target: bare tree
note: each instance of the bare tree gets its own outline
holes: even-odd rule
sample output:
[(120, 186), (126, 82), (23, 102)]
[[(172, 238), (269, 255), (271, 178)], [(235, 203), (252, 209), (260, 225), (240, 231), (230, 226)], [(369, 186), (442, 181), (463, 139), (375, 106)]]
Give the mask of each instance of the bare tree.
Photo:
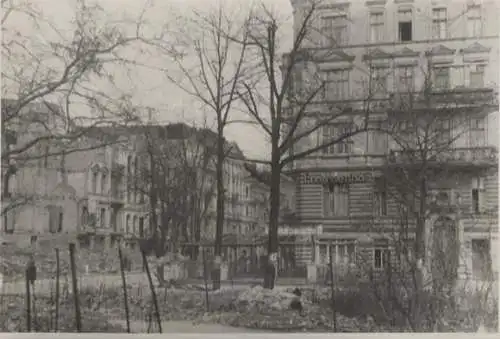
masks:
[[(77, 1), (69, 28), (54, 22), (38, 9), (35, 1), (3, 1), (2, 36), (2, 173), (3, 197), (9, 196), (12, 176), (21, 168), (33, 165), (33, 162), (70, 153), (103, 147), (110, 140), (101, 140), (104, 144), (93, 142), (87, 144), (82, 141), (88, 132), (101, 125), (112, 125), (128, 123), (136, 118), (136, 112), (129, 96), (121, 94), (117, 96), (111, 95), (112, 90), (120, 89), (114, 78), (113, 67), (130, 63), (122, 52), (128, 47), (141, 40), (143, 23), (142, 16), (134, 23), (135, 27), (131, 35), (126, 32), (132, 22), (107, 22), (105, 16), (105, 11), (97, 5), (90, 5), (82, 0)], [(10, 202), (2, 207), (2, 213), (29, 200), (29, 195), (18, 198), (11, 197)]]
[[(177, 67), (178, 72), (167, 70), (167, 77), (177, 86), (200, 103), (215, 119), (217, 137), (216, 168), (216, 188), (217, 186), (215, 253), (214, 289), (218, 289), (220, 285), (220, 265), (224, 215), (225, 191), (223, 177), (223, 164), (228, 151), (225, 146), (224, 132), (226, 127), (230, 122), (230, 113), (237, 95), (237, 87), (241, 78), (245, 76), (249, 70), (246, 60), (247, 43), (247, 21), (239, 22), (235, 19), (237, 12), (230, 13), (220, 4), (218, 8), (208, 13), (194, 12), (192, 17), (183, 19), (177, 43), (177, 52), (174, 62)], [(237, 43), (230, 37), (237, 37), (243, 43)], [(164, 50), (160, 43), (160, 49)]]
[[(278, 227), (280, 207), (280, 180), (283, 169), (293, 165), (295, 161), (315, 154), (329, 147), (347, 141), (357, 134), (367, 131), (371, 97), (367, 95), (364, 106), (361, 111), (355, 112), (346, 105), (331, 99), (327, 82), (319, 67), (319, 63), (335, 53), (334, 51), (316, 52), (311, 44), (319, 38), (333, 39), (322, 35), (317, 28), (317, 16), (322, 1), (307, 1), (295, 18), (294, 28), (295, 34), (290, 50), (281, 59), (279, 31), (281, 24), (280, 18), (265, 6), (252, 14), (249, 38), (250, 49), (257, 66), (256, 77), (241, 79), (238, 94), (251, 120), (261, 128), (269, 138), (271, 151), (271, 160), (253, 160), (268, 165), (270, 169), (270, 175), (266, 182), (270, 188), (270, 203), (268, 253), (270, 261), (264, 284), (266, 288), (273, 288), (276, 269), (275, 257), (278, 250)], [(335, 135), (319, 138), (324, 127), (332, 124), (342, 124), (345, 128)], [(324, 105), (323, 113), (314, 113), (314, 104)], [(257, 179), (260, 175), (248, 167), (249, 170)]]
[[(133, 187), (137, 194), (144, 196), (149, 204), (149, 234), (142, 236), (142, 245), (149, 254), (153, 254), (158, 258), (164, 257), (167, 253), (174, 254), (179, 253), (182, 244), (190, 243), (194, 245), (190, 254), (196, 259), (198, 255), (198, 246), (201, 240), (202, 232), (208, 225), (208, 217), (211, 203), (215, 195), (215, 183), (214, 179), (215, 163), (215, 147), (212, 146), (216, 138), (216, 134), (205, 128), (196, 128), (182, 123), (166, 125), (142, 125), (135, 131), (140, 133), (138, 154), (141, 159), (141, 164), (129, 180), (129, 187)], [(158, 278), (163, 282), (163, 265), (158, 265)]]
[[(480, 177), (496, 170), (496, 161), (492, 160), (497, 150), (486, 146), (484, 131), (477, 130), (477, 122), (483, 120), (494, 105), (493, 91), (476, 91), (444, 90), (434, 80), (433, 60), (428, 56), (427, 69), (421, 69), (424, 79), (423, 88), (416, 90), (412, 84), (402, 84), (398, 92), (393, 94), (387, 120), (383, 122), (380, 133), (385, 133), (390, 151), (386, 165), (380, 169), (374, 169), (374, 173), (379, 171), (380, 178), (376, 178), (374, 190), (373, 231), (386, 234), (388, 239), (367, 266), (372, 287), (386, 315), (393, 323), (413, 331), (449, 331), (446, 323), (460, 318), (457, 304), (458, 283), (464, 279), (459, 271), (465, 260), (460, 250), (461, 242), (457, 225), (460, 218), (473, 220), (478, 212), (487, 224), (495, 212), (481, 210), (479, 199), (476, 206), (464, 205), (466, 201), (473, 202), (464, 195), (463, 188), (469, 186), (474, 177)], [(377, 263), (373, 271), (373, 259)], [(470, 142), (477, 143), (470, 148)]]

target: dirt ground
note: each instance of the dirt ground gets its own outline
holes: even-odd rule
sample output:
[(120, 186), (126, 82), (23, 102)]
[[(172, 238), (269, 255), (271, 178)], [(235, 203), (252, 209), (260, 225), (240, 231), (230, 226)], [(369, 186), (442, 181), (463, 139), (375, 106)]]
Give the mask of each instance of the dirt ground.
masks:
[[(162, 321), (162, 333), (269, 333), (268, 331), (253, 329), (239, 328), (215, 324), (195, 324), (190, 321)], [(140, 321), (131, 321), (131, 333), (147, 333), (147, 323)], [(126, 327), (125, 321), (116, 321), (115, 323)]]

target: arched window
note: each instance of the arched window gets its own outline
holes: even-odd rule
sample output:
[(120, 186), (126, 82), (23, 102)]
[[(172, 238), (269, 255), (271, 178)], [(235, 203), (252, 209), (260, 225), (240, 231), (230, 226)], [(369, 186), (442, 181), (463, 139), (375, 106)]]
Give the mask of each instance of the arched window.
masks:
[(85, 226), (86, 225), (88, 224), (89, 213), (88, 212), (88, 208), (87, 206), (83, 206), (82, 208), (81, 215), (81, 225)]
[(130, 215), (127, 214), (126, 216), (125, 231), (126, 234), (129, 233), (130, 227)]
[(98, 173), (97, 171), (93, 171), (92, 174), (92, 181), (91, 186), (92, 193), (97, 193), (97, 187), (98, 177)]
[(127, 158), (127, 175), (130, 175), (131, 173), (132, 168), (131, 167), (132, 161), (132, 157), (130, 154)]
[(134, 162), (134, 176), (133, 180), (134, 198), (134, 203), (138, 203), (139, 198), (138, 185), (138, 177), (139, 173), (138, 168), (138, 159), (139, 158), (135, 157)]
[(108, 179), (106, 171), (103, 171), (102, 175), (101, 173), (101, 194), (106, 194), (107, 186), (107, 181)]
[(130, 185), (130, 181), (132, 177), (132, 157), (130, 154), (127, 158), (127, 167), (126, 172), (127, 170), (127, 176), (126, 181), (127, 179), (126, 186), (126, 198), (127, 202), (130, 202), (131, 198)]
[(144, 237), (144, 217), (140, 217), (139, 220), (139, 237), (142, 238)]

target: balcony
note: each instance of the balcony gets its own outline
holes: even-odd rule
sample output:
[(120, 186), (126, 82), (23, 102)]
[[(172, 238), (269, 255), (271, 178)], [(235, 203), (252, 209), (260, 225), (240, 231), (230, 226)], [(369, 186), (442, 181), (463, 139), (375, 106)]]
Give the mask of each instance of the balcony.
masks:
[[(478, 167), (486, 167), (497, 166), (498, 162), (498, 153), (495, 147), (490, 147), (462, 148), (458, 148), (449, 150), (428, 158), (428, 163), (441, 166), (446, 163), (449, 166)], [(417, 150), (391, 150), (387, 158), (388, 163), (391, 165), (416, 165), (422, 163), (422, 159)]]
[(410, 93), (404, 92), (395, 92), (389, 91), (367, 101), (366, 94), (353, 94), (347, 99), (340, 100), (331, 98), (329, 99), (319, 96), (308, 103), (307, 111), (316, 113), (319, 112), (326, 114), (333, 112), (337, 113), (344, 112), (347, 114), (358, 114), (369, 109), (370, 112), (377, 112), (381, 113), (391, 109), (394, 110), (406, 110), (410, 107), (416, 110), (428, 110), (430, 106), (434, 109), (467, 109), (471, 108), (484, 110), (487, 113), (495, 112), (499, 107), (498, 94), (493, 88), (456, 87), (448, 89), (434, 89), (429, 93), (424, 93), (420, 91)]
[(440, 91), (435, 91), (431, 94), (430, 101), (433, 107), (443, 106), (448, 107), (452, 105), (455, 107), (489, 107), (494, 110), (498, 108), (498, 97), (494, 90), (490, 88), (474, 88), (458, 87), (453, 89)]
[(108, 194), (110, 204), (115, 205), (122, 206), (124, 203), (124, 192), (123, 192), (118, 189), (113, 189), (109, 192), (109, 196)]

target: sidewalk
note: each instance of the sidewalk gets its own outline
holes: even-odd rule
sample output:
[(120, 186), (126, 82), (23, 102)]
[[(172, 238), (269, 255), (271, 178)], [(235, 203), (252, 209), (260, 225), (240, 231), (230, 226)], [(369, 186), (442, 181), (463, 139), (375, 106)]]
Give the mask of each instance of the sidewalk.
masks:
[[(191, 321), (162, 321), (162, 332), (165, 333), (270, 333), (270, 331), (227, 326), (218, 324), (210, 324), (206, 323), (196, 324)], [(132, 321), (130, 325), (132, 333), (147, 333), (148, 324), (144, 321)], [(120, 320), (111, 322), (117, 324), (126, 328), (126, 322)], [(154, 328), (156, 329), (156, 324), (154, 324)]]

